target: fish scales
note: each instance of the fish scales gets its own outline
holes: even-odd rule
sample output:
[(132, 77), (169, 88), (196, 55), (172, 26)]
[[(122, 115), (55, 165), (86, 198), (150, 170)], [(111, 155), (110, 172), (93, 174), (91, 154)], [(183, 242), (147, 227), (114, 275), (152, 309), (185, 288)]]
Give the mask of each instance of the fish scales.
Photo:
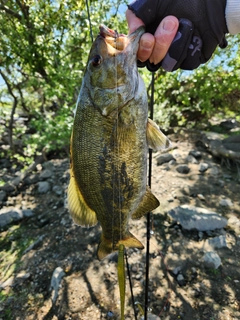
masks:
[[(70, 172), (71, 176), (68, 191), (69, 210), (75, 222), (83, 226), (92, 226), (99, 221), (102, 228), (102, 233), (98, 251), (98, 258), (100, 259), (117, 250), (120, 244), (130, 247), (144, 248), (142, 243), (129, 232), (129, 218), (140, 218), (147, 212), (156, 208), (160, 203), (146, 186), (147, 174), (147, 161), (148, 143), (146, 130), (155, 131), (154, 137), (160, 136), (161, 143), (156, 142), (152, 144), (162, 144), (162, 139), (166, 145), (168, 140), (166, 140), (156, 126), (149, 125), (147, 95), (143, 81), (137, 72), (136, 55), (140, 37), (145, 30), (141, 27), (134, 33), (128, 36), (118, 36), (115, 32), (102, 25), (99, 34), (92, 46), (79, 97), (73, 127), (71, 141), (71, 163)], [(122, 46), (123, 50), (115, 49)]]

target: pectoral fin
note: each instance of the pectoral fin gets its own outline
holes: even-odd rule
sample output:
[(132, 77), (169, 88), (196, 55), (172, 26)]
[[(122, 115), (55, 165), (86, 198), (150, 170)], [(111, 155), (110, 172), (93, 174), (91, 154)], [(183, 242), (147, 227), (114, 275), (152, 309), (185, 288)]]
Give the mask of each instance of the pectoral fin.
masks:
[(143, 198), (138, 207), (132, 215), (132, 219), (139, 219), (148, 212), (153, 210), (159, 206), (160, 204), (159, 200), (154, 196), (149, 187), (147, 187), (146, 192), (143, 197)]
[(96, 214), (93, 210), (89, 208), (84, 199), (78, 187), (72, 171), (71, 169), (70, 172), (70, 182), (68, 188), (68, 206), (70, 214), (72, 217), (75, 223), (83, 227), (87, 227), (94, 226), (97, 222), (97, 218)]
[(158, 151), (170, 148), (171, 147), (171, 143), (169, 139), (162, 133), (158, 126), (153, 120), (149, 119), (148, 118), (147, 127), (147, 140), (149, 147), (150, 148)]

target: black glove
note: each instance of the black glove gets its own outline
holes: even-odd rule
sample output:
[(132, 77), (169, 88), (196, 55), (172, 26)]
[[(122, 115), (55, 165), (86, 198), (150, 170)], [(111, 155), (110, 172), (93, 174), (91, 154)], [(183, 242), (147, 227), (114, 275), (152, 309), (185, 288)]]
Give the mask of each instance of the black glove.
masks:
[(196, 68), (201, 64), (207, 62), (211, 57), (218, 44), (222, 49), (228, 45), (224, 35), (228, 32), (225, 19), (225, 14), (226, 0), (136, 0), (127, 7), (131, 10), (146, 24), (146, 31), (154, 34), (159, 24), (163, 18), (169, 15), (173, 15), (179, 19), (179, 29), (171, 45), (167, 54), (161, 63), (157, 65), (152, 64), (148, 61), (144, 62), (138, 62), (139, 67), (147, 66), (150, 71), (156, 71), (161, 65), (167, 71), (173, 71), (179, 68), (186, 70), (192, 70)]

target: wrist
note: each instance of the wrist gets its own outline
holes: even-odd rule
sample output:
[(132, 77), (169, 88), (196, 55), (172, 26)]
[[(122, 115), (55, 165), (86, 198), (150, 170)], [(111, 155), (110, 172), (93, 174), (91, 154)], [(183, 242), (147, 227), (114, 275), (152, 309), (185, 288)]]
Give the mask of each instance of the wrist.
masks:
[(128, 8), (139, 18), (146, 24), (144, 25), (149, 25), (153, 22), (155, 21), (156, 17), (159, 13), (163, 11), (160, 4), (163, 1), (159, 0), (136, 0), (134, 1), (128, 5)]
[(240, 33), (240, 1), (238, 0), (227, 0), (226, 11), (225, 10), (226, 17), (226, 21), (228, 29), (231, 34), (235, 34)]

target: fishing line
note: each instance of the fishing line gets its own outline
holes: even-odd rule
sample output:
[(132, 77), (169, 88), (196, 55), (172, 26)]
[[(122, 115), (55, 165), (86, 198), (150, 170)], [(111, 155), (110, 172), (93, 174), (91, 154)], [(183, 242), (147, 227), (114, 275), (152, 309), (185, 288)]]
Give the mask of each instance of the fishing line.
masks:
[(86, 4), (87, 10), (88, 18), (90, 29), (90, 35), (92, 42), (94, 41), (93, 38), (92, 26), (91, 21), (89, 7), (88, 0), (86, 0)]
[[(146, 262), (145, 283), (145, 292), (144, 319), (147, 320), (148, 316), (148, 304), (149, 284), (149, 277), (150, 257), (150, 247), (151, 227), (151, 212), (148, 212), (147, 217), (147, 232), (146, 253)], [(154, 72), (152, 72), (151, 88), (150, 107), (150, 111), (149, 118), (153, 120), (153, 114), (154, 94)], [(148, 184), (150, 188), (151, 186), (152, 166), (152, 149), (149, 149), (149, 157), (148, 178)]]
[(130, 291), (131, 295), (132, 305), (133, 307), (135, 320), (137, 320), (137, 314), (135, 306), (135, 303), (133, 291), (132, 279), (131, 278), (130, 267), (128, 261), (128, 257), (125, 249), (125, 259), (126, 263), (127, 271), (129, 282)]

